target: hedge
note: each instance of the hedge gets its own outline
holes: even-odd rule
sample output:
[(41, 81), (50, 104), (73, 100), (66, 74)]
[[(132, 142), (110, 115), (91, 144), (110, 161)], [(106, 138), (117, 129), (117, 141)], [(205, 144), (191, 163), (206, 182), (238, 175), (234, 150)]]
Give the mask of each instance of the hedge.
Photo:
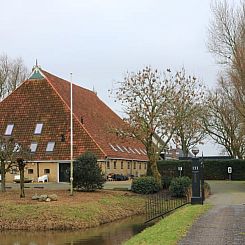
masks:
[[(204, 179), (209, 180), (224, 180), (229, 179), (229, 175), (227, 171), (228, 167), (232, 167), (232, 180), (245, 180), (245, 160), (234, 159), (210, 160), (205, 160), (204, 158)], [(177, 177), (180, 175), (180, 171), (178, 171), (178, 167), (182, 167), (182, 173), (181, 171), (182, 176), (187, 176), (191, 178), (192, 174), (191, 169), (192, 161), (190, 160), (164, 160), (158, 162), (158, 169), (162, 176), (166, 176)]]

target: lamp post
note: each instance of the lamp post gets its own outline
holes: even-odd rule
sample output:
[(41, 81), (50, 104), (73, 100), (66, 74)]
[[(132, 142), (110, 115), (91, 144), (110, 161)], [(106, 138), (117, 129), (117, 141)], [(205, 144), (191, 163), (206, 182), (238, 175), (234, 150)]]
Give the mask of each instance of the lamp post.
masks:
[(72, 73), (70, 73), (70, 93), (71, 91), (70, 98), (70, 195), (73, 195), (73, 88), (72, 77)]
[(199, 152), (198, 146), (197, 148), (196, 146), (191, 149), (193, 150), (191, 150), (195, 157), (196, 159), (196, 156)]

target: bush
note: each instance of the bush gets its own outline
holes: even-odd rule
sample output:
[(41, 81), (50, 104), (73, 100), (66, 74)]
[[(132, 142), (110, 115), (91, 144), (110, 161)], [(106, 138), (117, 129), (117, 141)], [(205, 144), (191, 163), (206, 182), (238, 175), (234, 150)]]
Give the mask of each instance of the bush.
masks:
[(185, 176), (181, 177), (173, 178), (170, 184), (170, 185), (169, 189), (172, 194), (172, 196), (181, 197), (182, 197), (186, 196), (188, 189), (191, 185), (191, 179), (189, 177)]
[(97, 158), (96, 157), (93, 153), (87, 152), (86, 152), (77, 159), (74, 164), (74, 181), (73, 179), (74, 188), (77, 188), (78, 190), (85, 191), (93, 191), (97, 189), (101, 189), (103, 186), (104, 181), (105, 183), (105, 179), (97, 162)]
[(169, 189), (169, 188), (172, 178), (171, 176), (162, 176), (162, 183), (163, 189)]
[(154, 178), (149, 176), (147, 177), (140, 177), (133, 180), (132, 184), (132, 188), (131, 188), (133, 192), (141, 194), (150, 194), (158, 192), (161, 189), (160, 186)]
[[(204, 158), (204, 179), (207, 180), (222, 180), (229, 179), (229, 175), (227, 169), (228, 167), (232, 167), (232, 180), (245, 180), (245, 160), (235, 159), (208, 159)], [(186, 176), (192, 177), (192, 161), (190, 160), (163, 160), (158, 162), (158, 169), (161, 175), (163, 176), (167, 176), (178, 177), (179, 175), (178, 166), (182, 166), (183, 170), (181, 175)]]

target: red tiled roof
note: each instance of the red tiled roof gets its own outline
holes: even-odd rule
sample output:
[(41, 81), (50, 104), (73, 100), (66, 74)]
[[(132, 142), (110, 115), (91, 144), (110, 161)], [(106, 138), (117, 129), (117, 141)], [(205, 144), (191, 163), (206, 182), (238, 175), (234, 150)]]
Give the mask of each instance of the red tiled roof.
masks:
[[(15, 91), (3, 101), (0, 104), (0, 134), (3, 135), (8, 123), (14, 123), (13, 137), (17, 140), (26, 144), (33, 142), (39, 142), (37, 151), (34, 155), (35, 160), (49, 160), (56, 159), (62, 160), (69, 159), (70, 149), (70, 83), (43, 70), (40, 70), (46, 78), (39, 80), (27, 80)], [(148, 159), (143, 153), (144, 146), (138, 141), (134, 139), (121, 139), (110, 129), (115, 128), (121, 128), (125, 127), (124, 121), (99, 99), (95, 93), (75, 85), (73, 87), (74, 133), (74, 156), (76, 157), (87, 150), (94, 152), (98, 158), (106, 158), (104, 157), (138, 160), (144, 161)], [(39, 136), (34, 135), (35, 124), (39, 122), (44, 122), (43, 133)], [(50, 154), (45, 153), (46, 146), (48, 141), (56, 141), (54, 153)], [(65, 142), (60, 141), (61, 134), (65, 134)], [(130, 152), (129, 148), (134, 150)]]

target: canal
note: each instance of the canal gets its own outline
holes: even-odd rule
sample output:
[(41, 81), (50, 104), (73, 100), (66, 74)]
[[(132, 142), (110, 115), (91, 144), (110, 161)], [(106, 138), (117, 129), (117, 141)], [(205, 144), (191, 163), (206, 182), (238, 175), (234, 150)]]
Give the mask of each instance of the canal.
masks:
[(103, 225), (83, 231), (75, 231), (71, 232), (59, 231), (38, 232), (20, 231), (4, 231), (0, 232), (0, 245), (86, 245), (117, 245), (121, 244), (143, 230), (146, 226), (144, 224), (145, 216), (135, 216), (120, 221), (116, 221), (112, 223)]

